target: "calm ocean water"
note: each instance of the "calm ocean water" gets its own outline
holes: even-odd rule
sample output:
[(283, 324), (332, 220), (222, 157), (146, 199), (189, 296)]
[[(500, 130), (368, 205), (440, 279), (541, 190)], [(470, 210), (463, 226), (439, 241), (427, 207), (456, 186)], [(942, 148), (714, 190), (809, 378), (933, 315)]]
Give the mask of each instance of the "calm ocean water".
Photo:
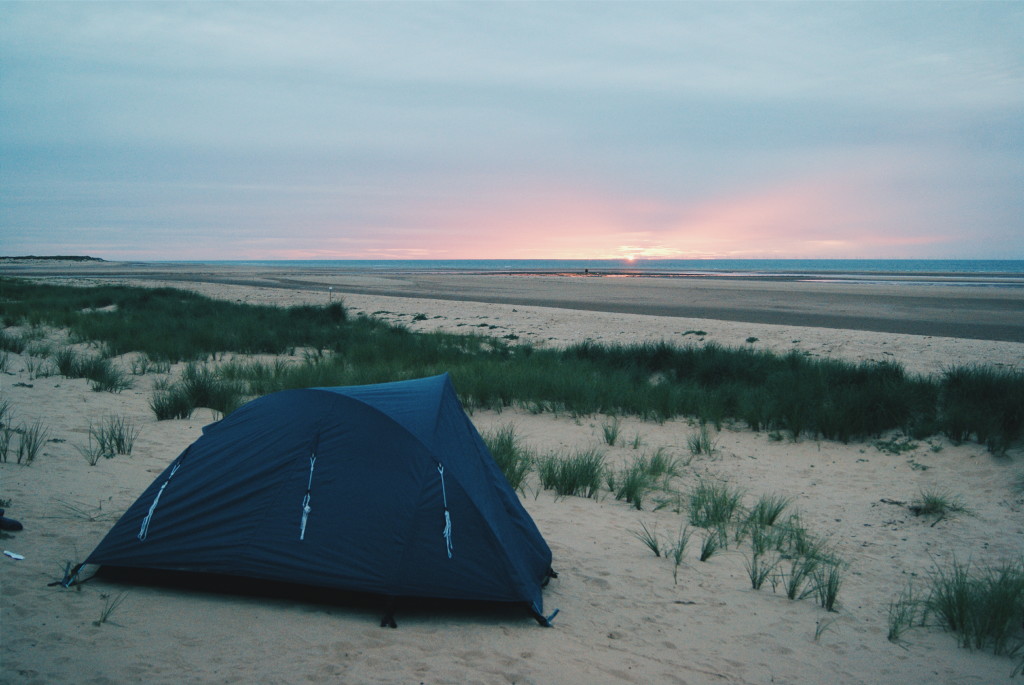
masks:
[(264, 260), (203, 262), (209, 263), (276, 267), (375, 271), (577, 273), (585, 272), (641, 275), (798, 276), (819, 277), (860, 275), (866, 278), (901, 276), (921, 277), (945, 275), (985, 281), (1003, 275), (1014, 281), (1024, 278), (1024, 260), (879, 260), (857, 259), (835, 260), (803, 259), (726, 259), (692, 260), (488, 260)]

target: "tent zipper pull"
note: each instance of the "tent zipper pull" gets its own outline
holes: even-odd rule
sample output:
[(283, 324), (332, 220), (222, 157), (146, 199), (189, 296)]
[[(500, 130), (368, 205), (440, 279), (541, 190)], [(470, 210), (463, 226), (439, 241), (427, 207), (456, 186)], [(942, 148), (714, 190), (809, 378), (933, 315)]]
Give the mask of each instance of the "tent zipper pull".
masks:
[(444, 510), (445, 525), (442, 534), (446, 542), (447, 557), (451, 560), (453, 547), (452, 538), (452, 528), (451, 519), (447, 504), (446, 491), (444, 479), (444, 467), (438, 462), (438, 471), (440, 475)]
[(315, 454), (310, 456), (310, 468), (307, 486), (307, 490), (304, 497), (302, 507), (302, 515), (300, 527), (300, 541), (304, 540), (307, 522), (312, 509), (310, 505), (311, 495), (311, 487), (316, 458)]

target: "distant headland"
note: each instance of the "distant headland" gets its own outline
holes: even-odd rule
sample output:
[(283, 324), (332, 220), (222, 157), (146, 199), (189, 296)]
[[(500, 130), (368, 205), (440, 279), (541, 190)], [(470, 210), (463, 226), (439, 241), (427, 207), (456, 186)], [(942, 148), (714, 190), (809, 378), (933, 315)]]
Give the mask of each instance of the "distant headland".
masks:
[(0, 261), (8, 262), (17, 261), (63, 261), (86, 262), (90, 261), (99, 262), (107, 261), (101, 258), (88, 256), (68, 255), (56, 255), (46, 256), (26, 255), (24, 256), (0, 256)]

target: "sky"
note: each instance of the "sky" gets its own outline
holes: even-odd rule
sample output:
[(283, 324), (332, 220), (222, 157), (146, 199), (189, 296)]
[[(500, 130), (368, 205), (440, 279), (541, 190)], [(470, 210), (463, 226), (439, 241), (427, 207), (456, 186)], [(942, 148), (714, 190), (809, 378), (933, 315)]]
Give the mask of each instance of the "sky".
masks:
[(321, 259), (915, 258), (1024, 259), (1024, 3), (1016, 2), (315, 2), (0, 2), (0, 255), (76, 254), (121, 260)]

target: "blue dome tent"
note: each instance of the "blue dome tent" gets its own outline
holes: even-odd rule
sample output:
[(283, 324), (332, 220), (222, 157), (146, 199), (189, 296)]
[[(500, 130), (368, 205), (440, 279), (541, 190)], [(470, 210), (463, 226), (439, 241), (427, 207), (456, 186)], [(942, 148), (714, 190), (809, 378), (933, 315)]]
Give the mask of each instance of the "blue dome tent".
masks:
[(550, 549), (463, 410), (447, 374), (417, 380), (361, 386), (286, 390), (255, 399), (209, 427), (147, 488), (82, 564), (241, 576), (376, 594), (389, 598), (413, 597), (523, 603), (543, 626), (549, 624), (543, 613), (541, 588), (553, 577)]

